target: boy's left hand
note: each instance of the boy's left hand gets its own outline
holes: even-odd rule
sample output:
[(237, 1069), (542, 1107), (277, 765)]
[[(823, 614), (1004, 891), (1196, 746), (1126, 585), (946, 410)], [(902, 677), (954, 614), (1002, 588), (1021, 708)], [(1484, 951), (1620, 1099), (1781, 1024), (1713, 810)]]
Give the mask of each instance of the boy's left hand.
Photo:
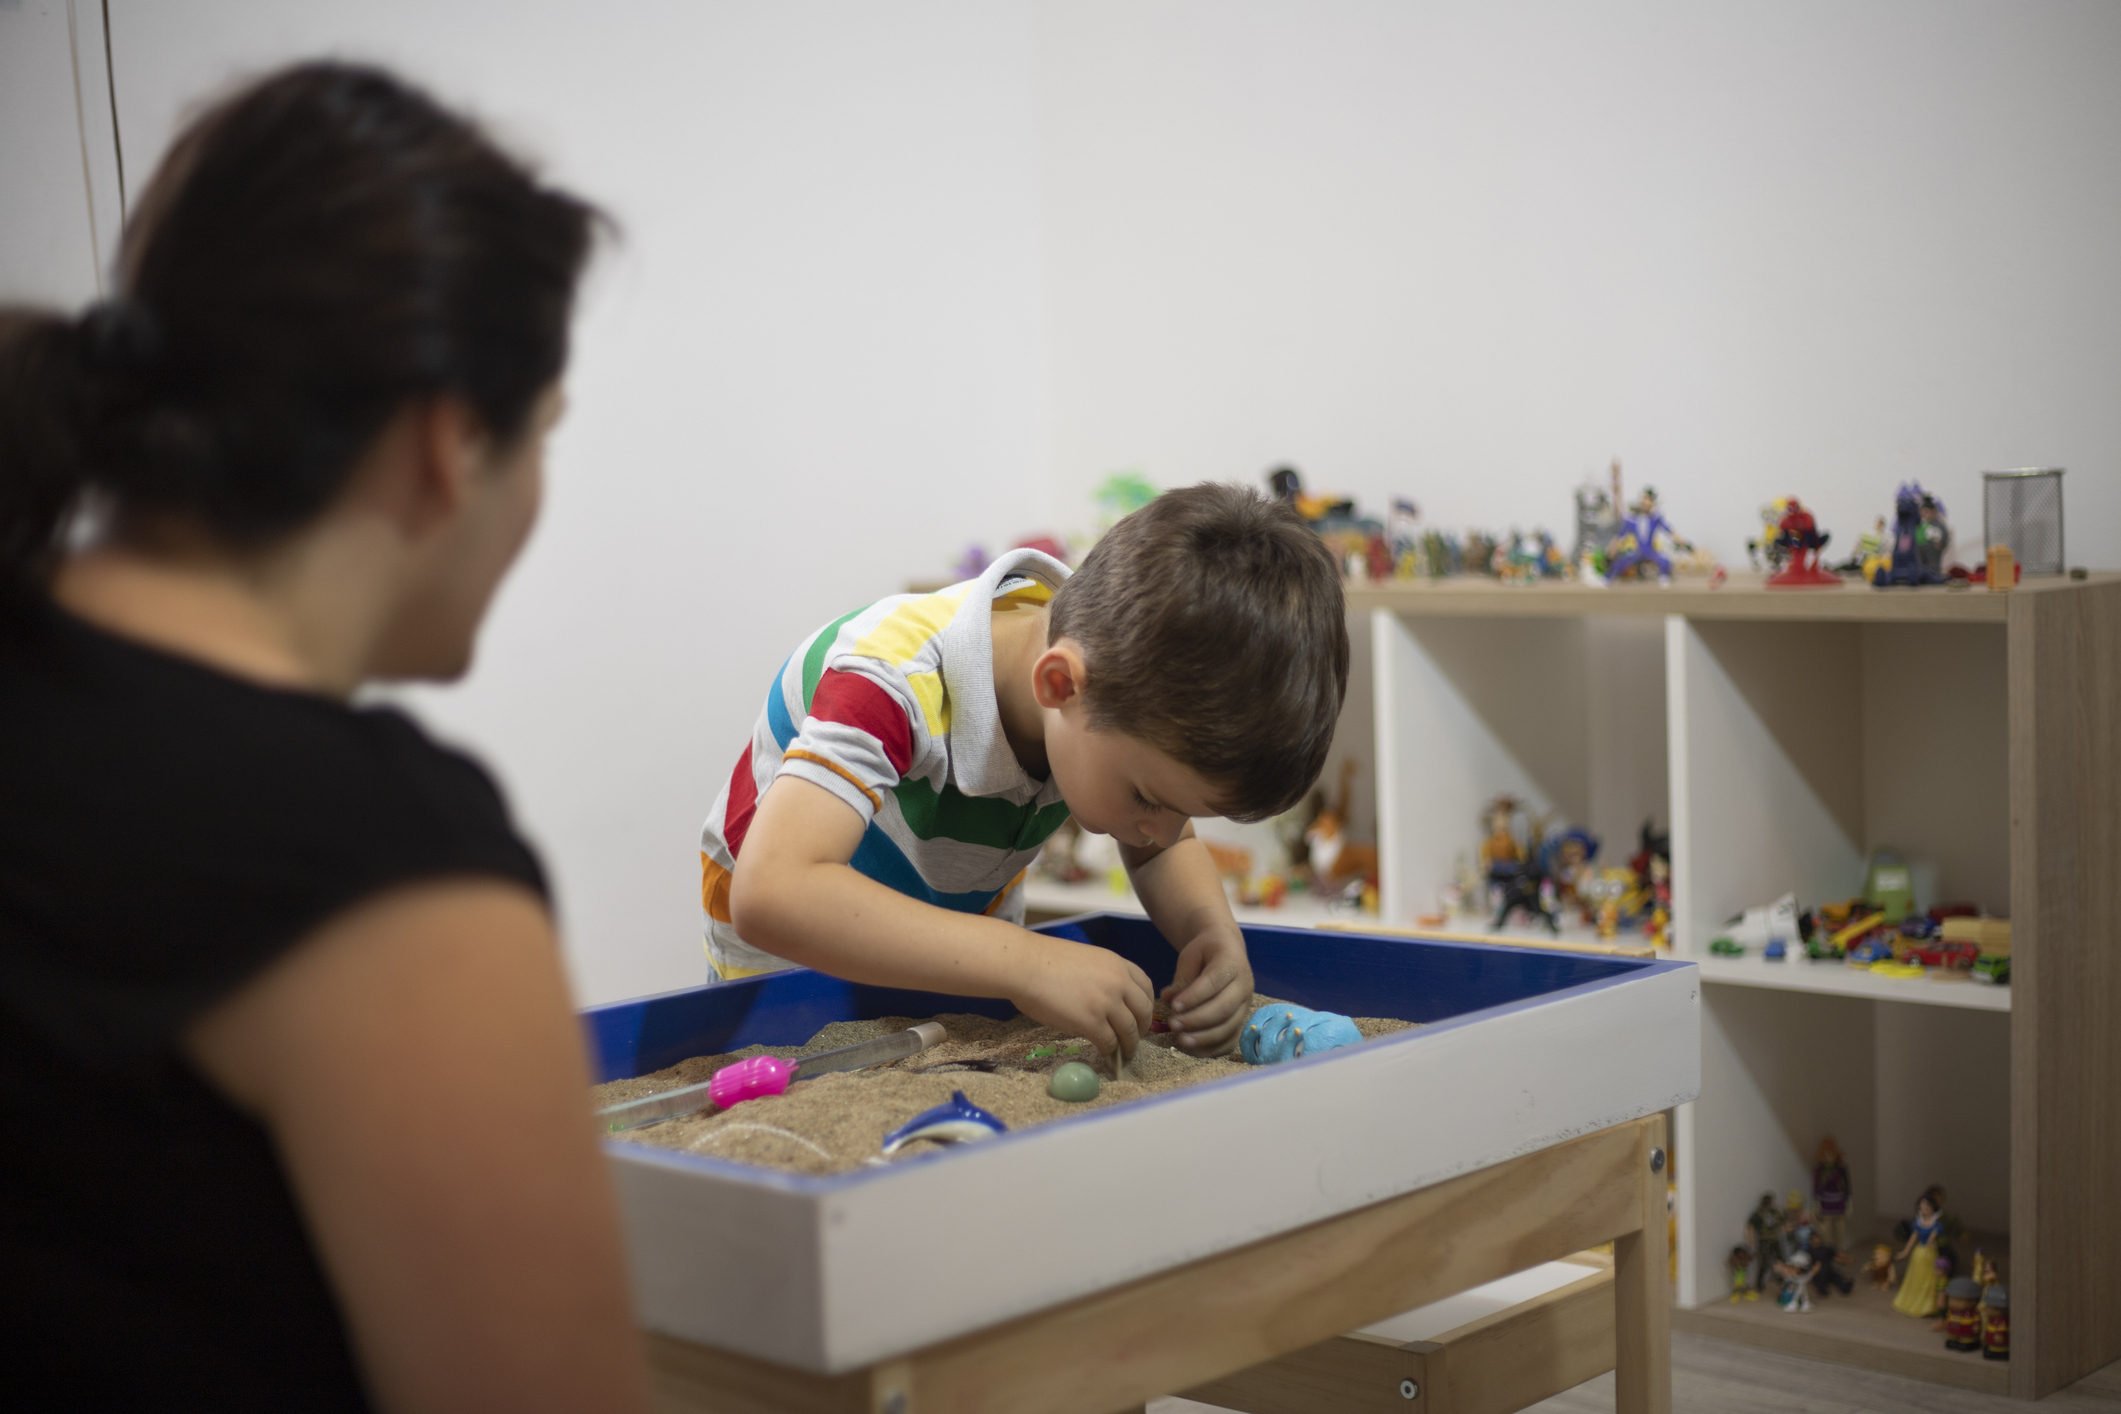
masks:
[(1177, 1044), (1189, 1054), (1208, 1056), (1223, 1054), (1233, 1049), (1250, 1010), (1254, 981), (1241, 933), (1233, 928), (1211, 927), (1199, 933), (1179, 951), (1174, 981), (1159, 994), (1171, 1006), (1170, 1027), (1178, 1036)]

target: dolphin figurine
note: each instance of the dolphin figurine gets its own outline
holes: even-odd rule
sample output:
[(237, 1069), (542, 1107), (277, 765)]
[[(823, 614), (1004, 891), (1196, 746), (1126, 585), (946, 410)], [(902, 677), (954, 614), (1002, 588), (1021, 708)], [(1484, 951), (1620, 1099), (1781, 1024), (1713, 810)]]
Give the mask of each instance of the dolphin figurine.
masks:
[(955, 1091), (950, 1101), (920, 1114), (904, 1125), (884, 1136), (881, 1152), (887, 1157), (913, 1140), (928, 1139), (949, 1143), (973, 1142), (1006, 1132), (1007, 1126), (997, 1117), (971, 1103), (961, 1091)]

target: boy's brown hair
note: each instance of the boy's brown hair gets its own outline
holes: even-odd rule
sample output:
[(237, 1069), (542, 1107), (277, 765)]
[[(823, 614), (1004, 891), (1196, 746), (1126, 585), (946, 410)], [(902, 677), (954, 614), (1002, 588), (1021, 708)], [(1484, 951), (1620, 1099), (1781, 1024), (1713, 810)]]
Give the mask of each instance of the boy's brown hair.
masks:
[(1094, 728), (1133, 736), (1190, 768), (1219, 789), (1218, 805), (1231, 819), (1258, 820), (1293, 807), (1316, 782), (1329, 751), (1346, 687), (1350, 654), (1342, 576), (1330, 550), (1288, 505), (1242, 487), (1207, 482), (1166, 493), (1111, 528), (1053, 597), (1049, 617), (1049, 643), (1072, 637), (1085, 657), (1084, 701)]

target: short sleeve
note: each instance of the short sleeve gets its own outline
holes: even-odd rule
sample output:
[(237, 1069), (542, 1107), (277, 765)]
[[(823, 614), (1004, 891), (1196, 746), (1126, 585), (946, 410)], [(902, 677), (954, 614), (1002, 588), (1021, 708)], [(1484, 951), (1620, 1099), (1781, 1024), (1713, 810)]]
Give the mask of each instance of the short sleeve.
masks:
[(893, 668), (870, 658), (841, 658), (823, 672), (811, 699), (809, 712), (784, 752), (779, 774), (795, 776), (833, 793), (868, 821), (882, 809), (883, 799), (911, 770), (927, 742), (926, 724), (909, 685)]

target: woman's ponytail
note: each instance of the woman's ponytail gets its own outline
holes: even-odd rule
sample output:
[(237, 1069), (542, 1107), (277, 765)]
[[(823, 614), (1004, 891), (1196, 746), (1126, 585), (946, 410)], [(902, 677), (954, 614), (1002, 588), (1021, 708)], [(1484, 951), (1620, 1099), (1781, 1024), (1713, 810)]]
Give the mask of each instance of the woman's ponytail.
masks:
[(51, 566), (63, 520), (85, 487), (86, 461), (82, 444), (82, 366), (83, 324), (50, 312), (0, 308), (0, 589), (43, 579)]

